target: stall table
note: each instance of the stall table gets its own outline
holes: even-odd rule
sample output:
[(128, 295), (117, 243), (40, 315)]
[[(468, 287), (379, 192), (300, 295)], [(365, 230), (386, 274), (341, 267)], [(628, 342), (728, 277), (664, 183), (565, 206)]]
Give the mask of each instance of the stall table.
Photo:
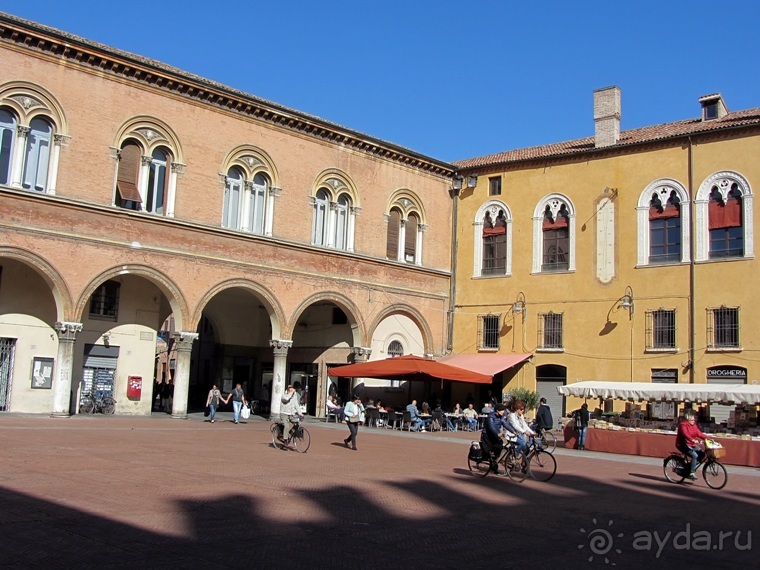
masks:
[[(665, 458), (675, 450), (675, 433), (667, 434), (621, 430), (611, 430), (588, 427), (585, 445), (586, 450)], [(760, 467), (760, 442), (756, 441), (715, 437), (726, 450), (726, 455), (720, 460), (723, 464), (756, 467)], [(574, 449), (577, 445), (577, 433), (569, 423), (564, 429), (565, 448)]]

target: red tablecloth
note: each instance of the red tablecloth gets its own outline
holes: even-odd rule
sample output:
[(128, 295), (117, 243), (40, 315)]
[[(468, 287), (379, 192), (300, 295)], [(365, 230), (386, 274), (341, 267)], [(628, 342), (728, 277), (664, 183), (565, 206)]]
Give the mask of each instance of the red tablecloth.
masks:
[[(588, 428), (585, 446), (587, 450), (664, 458), (675, 450), (675, 434), (663, 434), (643, 432), (631, 432), (624, 430), (609, 430)], [(756, 467), (760, 467), (760, 442), (744, 440), (721, 438), (716, 438), (726, 450), (726, 454), (720, 461), (726, 464)], [(577, 433), (571, 426), (566, 426), (564, 432), (566, 448), (575, 448), (577, 444)]]

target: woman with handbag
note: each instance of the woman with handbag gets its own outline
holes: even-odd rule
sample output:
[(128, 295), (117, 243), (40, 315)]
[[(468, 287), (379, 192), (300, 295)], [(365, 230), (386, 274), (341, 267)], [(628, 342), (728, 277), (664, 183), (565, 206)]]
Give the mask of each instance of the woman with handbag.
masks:
[(350, 432), (349, 437), (344, 440), (344, 445), (348, 448), (350, 442), (352, 450), (357, 450), (356, 443), (356, 437), (358, 433), (359, 424), (364, 414), (364, 408), (358, 395), (355, 395), (352, 401), (346, 404), (344, 411), (345, 418)]
[(214, 384), (208, 394), (206, 405), (208, 409), (211, 423), (215, 423), (215, 412), (219, 405), (219, 403), (222, 398), (221, 393), (216, 385)]

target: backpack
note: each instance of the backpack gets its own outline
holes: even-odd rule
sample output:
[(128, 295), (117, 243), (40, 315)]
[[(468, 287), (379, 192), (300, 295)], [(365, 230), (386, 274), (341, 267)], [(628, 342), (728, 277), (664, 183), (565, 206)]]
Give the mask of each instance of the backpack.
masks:
[(479, 442), (472, 440), (468, 455), (469, 459), (476, 462), (481, 461), (483, 457), (482, 454), (482, 450)]

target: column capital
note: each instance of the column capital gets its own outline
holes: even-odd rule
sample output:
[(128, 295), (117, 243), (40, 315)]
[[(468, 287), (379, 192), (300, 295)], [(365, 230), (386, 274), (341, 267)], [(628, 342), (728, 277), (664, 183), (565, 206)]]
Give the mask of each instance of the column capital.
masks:
[(368, 347), (351, 347), (350, 351), (353, 356), (353, 360), (356, 362), (362, 362), (367, 361), (372, 352), (372, 349)]
[(77, 333), (82, 331), (83, 327), (83, 323), (60, 321), (55, 323), (54, 327), (58, 334), (60, 340), (66, 340), (75, 341)]
[(276, 355), (278, 351), (283, 354), (287, 354), (287, 350), (293, 345), (293, 341), (291, 340), (275, 339), (271, 339), (269, 342), (270, 347), (272, 347)]
[(174, 339), (176, 343), (176, 347), (179, 352), (183, 350), (188, 351), (192, 350), (193, 342), (199, 337), (199, 333), (191, 332), (173, 332), (172, 335), (172, 339)]

